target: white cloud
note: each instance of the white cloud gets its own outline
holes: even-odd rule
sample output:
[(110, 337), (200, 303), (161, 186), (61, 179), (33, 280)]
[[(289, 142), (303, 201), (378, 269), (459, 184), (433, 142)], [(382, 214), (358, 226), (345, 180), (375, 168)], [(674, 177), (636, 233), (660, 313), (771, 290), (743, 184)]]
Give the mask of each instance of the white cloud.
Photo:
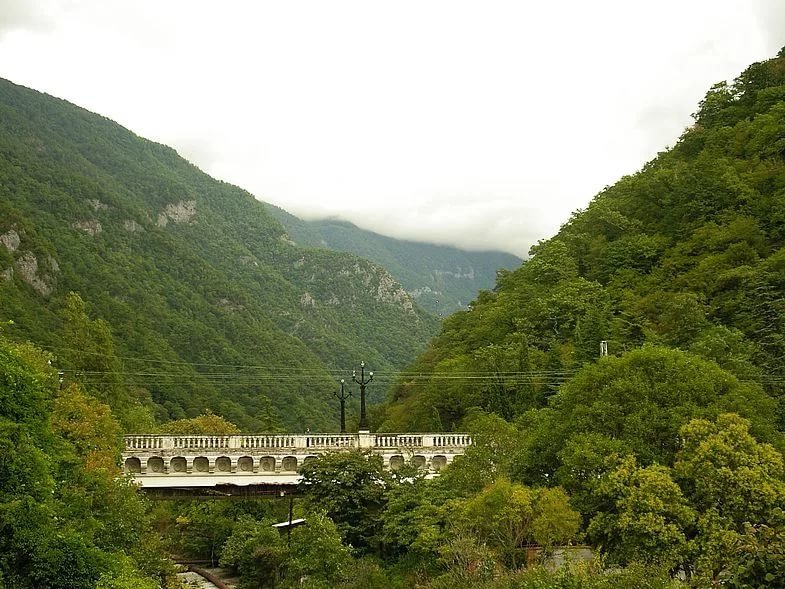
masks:
[[(574, 209), (585, 206), (598, 189), (631, 172), (679, 136), (707, 88), (716, 80), (732, 78), (751, 62), (772, 55), (785, 40), (781, 3), (767, 0), (664, 1), (646, 4), (617, 1), (528, 3), (492, 1), (258, 3), (81, 1), (62, 9), (64, 0), (19, 1), (25, 16), (0, 39), (0, 75), (62, 97), (117, 120), (142, 135), (172, 145), (199, 166), (301, 216), (338, 215), (382, 233), (478, 248), (498, 248), (522, 254), (538, 239), (551, 235)], [(25, 27), (55, 13), (47, 28)]]

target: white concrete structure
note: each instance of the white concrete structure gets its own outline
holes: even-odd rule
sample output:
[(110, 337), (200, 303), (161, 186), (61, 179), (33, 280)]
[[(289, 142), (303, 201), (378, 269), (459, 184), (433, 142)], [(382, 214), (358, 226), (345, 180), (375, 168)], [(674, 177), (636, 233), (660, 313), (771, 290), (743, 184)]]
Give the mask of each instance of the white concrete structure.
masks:
[(208, 487), (220, 485), (297, 484), (300, 480), (299, 467), (305, 462), (327, 452), (363, 449), (381, 455), (386, 467), (395, 470), (409, 460), (421, 468), (426, 468), (435, 473), (461, 455), (471, 443), (470, 435), (454, 433), (370, 434), (307, 434), (207, 435), (125, 435), (124, 469), (140, 486), (150, 488), (193, 487)]

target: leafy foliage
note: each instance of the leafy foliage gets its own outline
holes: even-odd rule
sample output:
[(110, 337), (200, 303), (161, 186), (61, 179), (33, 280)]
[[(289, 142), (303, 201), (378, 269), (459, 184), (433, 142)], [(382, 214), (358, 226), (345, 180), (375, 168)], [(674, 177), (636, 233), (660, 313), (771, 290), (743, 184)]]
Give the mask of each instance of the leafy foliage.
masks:
[[(385, 429), (455, 427), (472, 407), (483, 407), (512, 420), (529, 409), (545, 407), (549, 396), (581, 366), (599, 358), (601, 341), (606, 341), (611, 355), (619, 355), (647, 344), (688, 350), (720, 365), (744, 381), (758, 381), (779, 406), (770, 409), (780, 429), (785, 428), (784, 374), (781, 359), (785, 353), (785, 311), (782, 294), (785, 289), (785, 108), (785, 58), (779, 57), (750, 66), (733, 84), (720, 84), (711, 89), (695, 114), (696, 121), (671, 149), (661, 153), (638, 172), (601, 191), (585, 210), (575, 212), (555, 236), (532, 247), (529, 261), (518, 270), (500, 275), (494, 291), (481, 293), (468, 311), (457, 313), (445, 321), (441, 332), (407, 372), (413, 375), (398, 383), (384, 423)], [(491, 349), (504, 351), (496, 365), (476, 362)], [(444, 380), (445, 374), (461, 372), (474, 378)], [(499, 390), (507, 405), (498, 403)]]
[(209, 434), (218, 435), (230, 435), (240, 433), (240, 429), (235, 425), (220, 416), (213, 414), (209, 409), (204, 413), (194, 418), (178, 420), (166, 423), (159, 428), (160, 432), (165, 434), (180, 435), (205, 435)]
[(49, 365), (47, 356), (28, 345), (12, 345), (0, 337), (0, 521), (0, 580), (5, 586), (19, 588), (92, 588), (98, 586), (132, 587), (142, 589), (167, 586), (172, 577), (172, 570), (157, 548), (158, 543), (150, 531), (146, 510), (135, 489), (122, 480), (115, 461), (119, 453), (119, 426), (109, 409), (75, 385), (59, 390), (57, 374)]
[(375, 539), (380, 530), (379, 516), (384, 504), (384, 483), (390, 479), (380, 455), (358, 452), (335, 452), (304, 463), (301, 469), (302, 480), (301, 486), (306, 493), (310, 503), (325, 511), (330, 518), (336, 523), (346, 543), (362, 552), (374, 548)]
[[(53, 351), (66, 380), (79, 380), (97, 399), (109, 404), (127, 430), (152, 431), (154, 423), (196, 417), (208, 408), (249, 432), (270, 429), (337, 429), (336, 408), (328, 399), (337, 372), (346, 372), (363, 359), (378, 373), (404, 367), (437, 329), (438, 319), (420, 310), (383, 268), (350, 254), (300, 248), (287, 239), (282, 226), (247, 192), (210, 178), (166, 147), (141, 139), (113, 122), (56, 99), (0, 80), (0, 269), (0, 321), (14, 320), (8, 335), (18, 341), (30, 340)], [(379, 398), (381, 386), (370, 389)]]

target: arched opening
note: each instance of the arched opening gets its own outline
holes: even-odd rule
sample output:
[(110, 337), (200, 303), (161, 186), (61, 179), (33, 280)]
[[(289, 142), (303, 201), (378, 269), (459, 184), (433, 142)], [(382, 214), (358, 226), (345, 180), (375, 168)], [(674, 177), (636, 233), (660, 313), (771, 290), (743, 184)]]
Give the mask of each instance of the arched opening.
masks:
[(395, 455), (390, 458), (389, 464), (390, 470), (395, 471), (401, 468), (405, 463), (403, 456), (399, 455)]
[(225, 456), (223, 456), (216, 459), (215, 466), (215, 472), (231, 472), (231, 459)]
[(253, 458), (249, 456), (245, 456), (238, 459), (237, 471), (245, 473), (253, 473)]
[(441, 455), (437, 455), (432, 458), (431, 463), (432, 467), (435, 472), (439, 472), (442, 469), (447, 465), (447, 460), (446, 456)]
[(193, 471), (196, 472), (205, 473), (209, 471), (209, 462), (208, 458), (204, 457), (196, 457), (193, 462)]
[(171, 472), (181, 473), (185, 473), (187, 470), (187, 463), (185, 457), (173, 457), (170, 463), (170, 468)]
[(135, 457), (129, 457), (125, 462), (125, 469), (126, 473), (141, 473), (141, 462), (139, 458)]
[(271, 456), (265, 456), (260, 459), (260, 470), (263, 472), (274, 472), (276, 463), (275, 462), (275, 458)]
[(304, 458), (303, 463), (304, 464), (311, 462), (316, 459), (316, 456), (308, 456)]
[(413, 458), (413, 464), (418, 468), (425, 468), (427, 463), (427, 461), (425, 457), (420, 455), (415, 455)]
[(293, 456), (288, 456), (283, 459), (282, 464), (282, 468), (281, 466), (282, 471), (291, 472), (296, 472), (298, 464), (297, 458)]
[(164, 473), (164, 460), (160, 457), (152, 457), (148, 459), (147, 468), (148, 472), (159, 473)]

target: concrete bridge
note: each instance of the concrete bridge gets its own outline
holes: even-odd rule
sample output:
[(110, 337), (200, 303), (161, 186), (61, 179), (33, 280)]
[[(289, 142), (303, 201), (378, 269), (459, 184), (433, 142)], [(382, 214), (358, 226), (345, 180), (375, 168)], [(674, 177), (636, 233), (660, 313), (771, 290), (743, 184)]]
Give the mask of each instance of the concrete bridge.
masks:
[(301, 479), (299, 469), (302, 464), (324, 453), (361, 449), (380, 455), (386, 467), (395, 470), (409, 461), (435, 475), (457, 456), (461, 455), (471, 443), (470, 435), (458, 433), (409, 433), (405, 434), (360, 432), (355, 434), (310, 434), (204, 435), (125, 435), (124, 470), (144, 489), (170, 489), (225, 488), (256, 486), (269, 489), (298, 484)]

